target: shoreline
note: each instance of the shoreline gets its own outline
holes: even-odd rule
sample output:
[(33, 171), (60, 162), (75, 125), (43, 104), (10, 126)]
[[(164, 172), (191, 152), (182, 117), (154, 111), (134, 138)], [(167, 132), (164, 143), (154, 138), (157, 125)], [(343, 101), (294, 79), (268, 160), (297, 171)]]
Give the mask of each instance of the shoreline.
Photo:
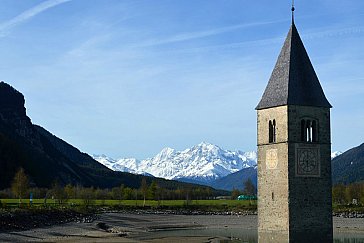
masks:
[[(257, 215), (257, 210), (225, 211), (209, 211), (185, 209), (121, 209), (99, 208), (100, 209), (95, 209), (83, 211), (71, 209), (40, 209), (32, 210), (26, 209), (4, 210), (0, 211), (0, 233), (12, 231), (21, 231), (45, 227), (50, 227), (72, 222), (83, 223), (90, 223), (97, 219), (101, 214), (114, 213), (130, 215), (164, 215), (203, 216), (201, 215), (210, 216), (216, 215), (225, 216), (242, 216)], [(333, 213), (333, 218), (341, 218), (364, 219), (364, 214), (362, 213), (346, 211), (348, 212), (340, 212)]]
[[(104, 212), (99, 214), (90, 222), (77, 221), (62, 224), (19, 231), (14, 231), (0, 232), (0, 238), (2, 242), (23, 242), (27, 241), (40, 242), (179, 242), (187, 239), (189, 243), (198, 242), (221, 242), (234, 239), (236, 240), (241, 239), (254, 241), (257, 235), (257, 216), (253, 214), (248, 215), (230, 214), (219, 214), (206, 215), (193, 214), (187, 215), (173, 214), (162, 212), (120, 212)], [(347, 237), (357, 237), (364, 240), (364, 218), (347, 218), (334, 216), (334, 233), (339, 239)]]

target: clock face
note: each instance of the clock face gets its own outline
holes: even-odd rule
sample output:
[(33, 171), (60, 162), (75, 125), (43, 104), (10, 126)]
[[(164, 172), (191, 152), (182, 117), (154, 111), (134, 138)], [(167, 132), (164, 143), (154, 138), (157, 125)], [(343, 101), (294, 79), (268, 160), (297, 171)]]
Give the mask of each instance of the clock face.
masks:
[(316, 153), (315, 153), (311, 150), (305, 150), (300, 153), (299, 158), (298, 164), (302, 171), (306, 173), (309, 173), (313, 171), (317, 166), (317, 160)]
[(315, 177), (320, 176), (320, 165), (319, 148), (297, 148), (296, 153), (296, 175), (298, 176), (302, 176)]

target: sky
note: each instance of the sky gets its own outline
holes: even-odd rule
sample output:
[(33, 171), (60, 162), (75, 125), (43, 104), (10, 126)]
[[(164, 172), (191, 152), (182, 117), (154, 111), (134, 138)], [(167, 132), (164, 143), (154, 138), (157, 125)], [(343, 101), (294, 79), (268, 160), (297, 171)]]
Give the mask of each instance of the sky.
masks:
[[(27, 112), (33, 123), (40, 125), (84, 152), (91, 154), (105, 154), (114, 158), (131, 157), (142, 159), (154, 156), (165, 146), (181, 150), (191, 147), (203, 141), (218, 145), (225, 149), (248, 151), (256, 150), (256, 107), (266, 86), (291, 23), (291, 1), (202, 0), (35, 0), (0, 0), (0, 79), (10, 84), (25, 95)], [(364, 1), (320, 0), (296, 1), (295, 22), (326, 95), (333, 107), (331, 115), (332, 151), (344, 151), (364, 142)]]

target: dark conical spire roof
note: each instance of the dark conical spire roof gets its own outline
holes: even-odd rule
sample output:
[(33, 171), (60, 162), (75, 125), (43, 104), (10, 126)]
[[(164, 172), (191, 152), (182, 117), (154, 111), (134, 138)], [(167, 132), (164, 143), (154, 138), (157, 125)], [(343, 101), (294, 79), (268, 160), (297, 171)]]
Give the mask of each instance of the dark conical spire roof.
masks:
[(326, 98), (317, 76), (311, 63), (302, 41), (293, 21), (292, 24), (276, 64), (264, 93), (256, 109), (258, 110), (273, 107), (287, 105), (294, 105), (311, 106), (332, 108), (332, 107)]

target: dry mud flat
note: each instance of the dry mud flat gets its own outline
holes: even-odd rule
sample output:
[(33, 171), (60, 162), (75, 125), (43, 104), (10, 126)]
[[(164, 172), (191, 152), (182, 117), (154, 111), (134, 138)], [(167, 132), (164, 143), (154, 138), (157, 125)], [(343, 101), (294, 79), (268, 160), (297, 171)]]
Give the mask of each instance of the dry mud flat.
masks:
[[(119, 213), (103, 213), (97, 219), (92, 222), (73, 222), (60, 225), (23, 231), (17, 231), (4, 233), (0, 233), (0, 241), (3, 242), (181, 242), (188, 241), (188, 243), (199, 242), (232, 242), (232, 240), (238, 242), (256, 242), (257, 215), (186, 215)], [(334, 217), (335, 238), (339, 240), (342, 239), (347, 239), (351, 240), (341, 242), (364, 242), (364, 218), (348, 218)]]

